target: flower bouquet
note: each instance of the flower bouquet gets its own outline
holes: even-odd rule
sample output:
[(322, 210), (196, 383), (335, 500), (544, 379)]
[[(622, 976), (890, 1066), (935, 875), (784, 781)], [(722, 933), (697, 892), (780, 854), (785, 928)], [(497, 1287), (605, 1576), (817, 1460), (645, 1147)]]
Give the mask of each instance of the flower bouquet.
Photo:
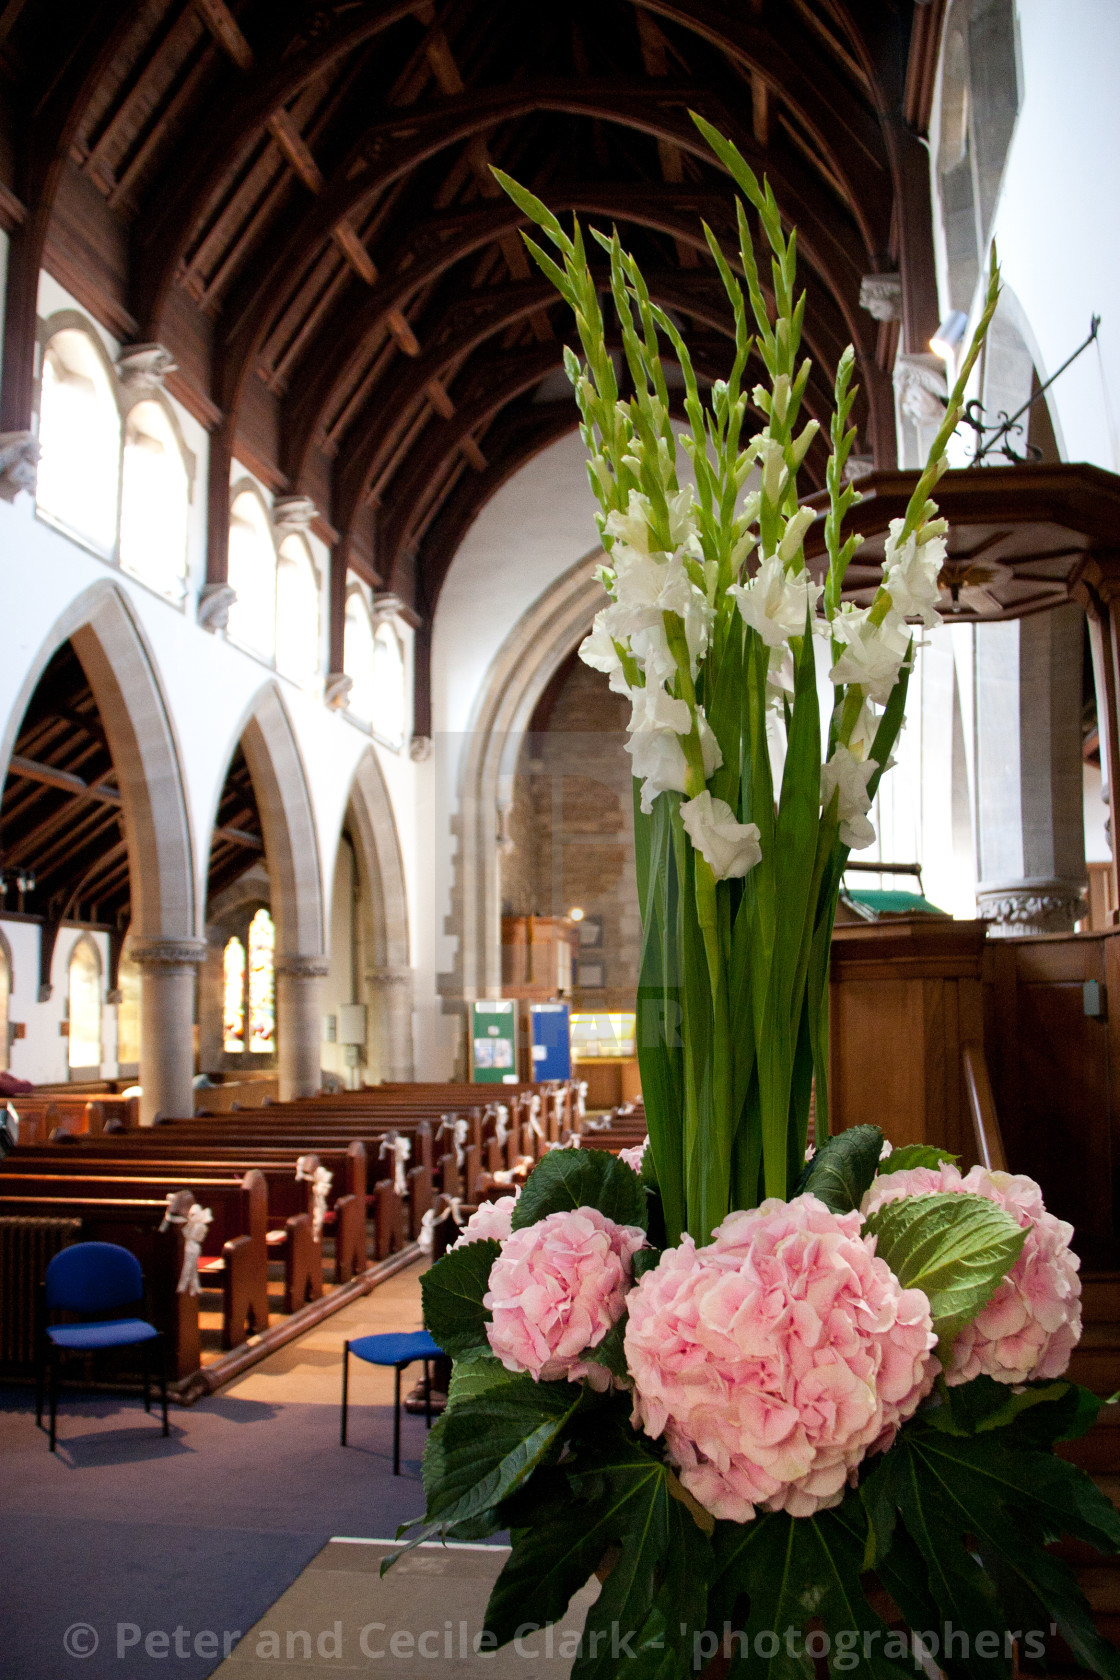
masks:
[[(860, 539), (841, 528), (858, 495), (843, 473), (852, 442), (852, 351), (838, 365), (827, 468), (826, 577), (815, 579), (802, 548), (815, 511), (798, 506), (797, 475), (818, 434), (795, 283), (796, 238), (735, 147), (696, 119), (741, 191), (735, 261), (704, 231), (734, 314), (737, 344), (730, 374), (702, 399), (684, 340), (617, 239), (600, 236), (631, 392), (623, 397), (578, 222), (570, 238), (543, 204), (504, 175), (498, 179), (560, 255), (526, 244), (574, 310), (584, 359), (566, 353), (587, 443), (611, 597), (580, 653), (631, 699), (637, 865), (644, 928), (637, 1039), (650, 1137), (640, 1160), (591, 1149), (554, 1150), (536, 1166), (519, 1195), (483, 1207), (423, 1282), (426, 1327), (454, 1362), (448, 1402), (424, 1453), (425, 1515), (400, 1538), (478, 1540), (508, 1529), (513, 1547), (488, 1602), (482, 1651), (554, 1622), (596, 1572), (602, 1584), (572, 1657), (575, 1676), (678, 1680), (723, 1652), (735, 1671), (807, 1675), (824, 1655), (834, 1673), (902, 1674), (915, 1659), (982, 1680), (1002, 1680), (1055, 1624), (1081, 1663), (1120, 1678), (1118, 1655), (1098, 1634), (1075, 1580), (1045, 1544), (1065, 1533), (1109, 1553), (1120, 1548), (1120, 1517), (1091, 1481), (1052, 1450), (1090, 1427), (1101, 1403), (1063, 1376), (1080, 1331), (1080, 1287), (1070, 1228), (1049, 1215), (1032, 1180), (973, 1168), (928, 1145), (891, 1149), (874, 1126), (827, 1135), (827, 952), (847, 852), (874, 838), (867, 814), (902, 723), (915, 620), (934, 625), (946, 531), (931, 497), (999, 289), (994, 260), (985, 310), (907, 513), (889, 531), (882, 584), (868, 609), (842, 601), (843, 576)], [(682, 370), (691, 480), (681, 487), (661, 343)], [(767, 376), (751, 393), (762, 427), (748, 433), (745, 376), (755, 356)], [(756, 262), (752, 217), (771, 247), (769, 280)], [(817, 650), (835, 699), (822, 729)], [(814, 1091), (817, 1149), (806, 1148)]]

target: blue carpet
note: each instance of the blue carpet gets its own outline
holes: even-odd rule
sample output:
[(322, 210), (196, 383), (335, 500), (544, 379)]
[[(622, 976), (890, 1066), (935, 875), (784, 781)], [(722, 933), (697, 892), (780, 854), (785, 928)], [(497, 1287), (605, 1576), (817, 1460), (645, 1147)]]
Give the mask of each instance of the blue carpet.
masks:
[(226, 1638), (250, 1629), (332, 1535), (392, 1538), (398, 1525), (423, 1510), (418, 1463), (424, 1440), (423, 1419), (403, 1419), (401, 1478), (391, 1475), (392, 1408), (351, 1406), (349, 1449), (338, 1446), (338, 1409), (319, 1405), (280, 1405), (215, 1397), (188, 1409), (171, 1408), (171, 1438), (162, 1439), (156, 1413), (147, 1418), (138, 1399), (63, 1396), (57, 1455), (48, 1453), (46, 1434), (36, 1429), (30, 1391), (0, 1387), (0, 1562), (5, 1630), (0, 1646), (2, 1680), (146, 1680), (155, 1675), (201, 1680), (219, 1664)]

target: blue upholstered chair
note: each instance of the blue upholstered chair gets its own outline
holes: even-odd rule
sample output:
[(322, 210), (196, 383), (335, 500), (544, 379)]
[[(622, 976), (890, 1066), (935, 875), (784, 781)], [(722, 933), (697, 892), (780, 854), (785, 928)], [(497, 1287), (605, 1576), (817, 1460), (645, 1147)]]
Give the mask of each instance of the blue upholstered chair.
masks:
[(376, 1334), (346, 1341), (344, 1346), (341, 1423), (341, 1446), (347, 1446), (348, 1382), (350, 1353), (368, 1363), (395, 1369), (393, 1457), (393, 1475), (400, 1475), (400, 1461), (401, 1371), (411, 1364), (422, 1359), (425, 1369), (426, 1427), (430, 1429), (432, 1417), (430, 1397), (431, 1387), (429, 1362), (441, 1356), (442, 1351), (425, 1330), (416, 1332)]
[[(122, 1246), (101, 1242), (85, 1242), (63, 1249), (51, 1260), (44, 1278), (37, 1375), (37, 1423), (41, 1428), (45, 1377), (48, 1381), (50, 1450), (56, 1451), (57, 1400), (61, 1363), (68, 1354), (88, 1355), (115, 1348), (138, 1347), (142, 1351), (145, 1411), (150, 1413), (152, 1353), (157, 1356), (164, 1437), (169, 1435), (164, 1335), (151, 1324), (133, 1314), (143, 1309), (144, 1289), (143, 1271), (134, 1255)], [(77, 1317), (81, 1322), (50, 1323), (50, 1315), (61, 1312)]]

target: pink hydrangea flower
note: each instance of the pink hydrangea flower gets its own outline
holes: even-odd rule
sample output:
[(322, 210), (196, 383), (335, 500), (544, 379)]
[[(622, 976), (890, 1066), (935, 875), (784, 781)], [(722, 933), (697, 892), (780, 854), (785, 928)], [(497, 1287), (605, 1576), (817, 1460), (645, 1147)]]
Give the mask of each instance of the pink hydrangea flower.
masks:
[(517, 1200), (517, 1196), (508, 1196), (480, 1204), (468, 1220), (460, 1235), (451, 1247), (457, 1248), (473, 1242), (490, 1239), (505, 1242), (511, 1234), (511, 1220)]
[(655, 1439), (663, 1433), (684, 1485), (715, 1517), (747, 1522), (757, 1506), (803, 1516), (838, 1503), (855, 1468), (868, 1451), (886, 1446), (931, 1387), (938, 1370), (929, 1304), (921, 1290), (904, 1290), (861, 1232), (860, 1214), (835, 1215), (810, 1193), (786, 1203), (772, 1198), (753, 1211), (732, 1213), (716, 1230), (712, 1244), (699, 1250), (688, 1236), (641, 1279), (629, 1297), (625, 1349), (635, 1391), (634, 1421)]
[(619, 1225), (593, 1208), (585, 1207), (549, 1215), (532, 1226), (511, 1233), (492, 1269), (484, 1303), (494, 1315), (486, 1330), (492, 1350), (509, 1370), (530, 1373), (535, 1380), (588, 1379), (595, 1388), (606, 1389), (611, 1383), (606, 1368), (581, 1360), (580, 1355), (599, 1344), (622, 1314), (632, 1278), (632, 1256), (646, 1241), (640, 1228)]
[(620, 1149), (618, 1158), (630, 1167), (636, 1173), (641, 1173), (644, 1157), (649, 1144), (648, 1133), (639, 1146)]
[(1028, 1234), (1018, 1260), (986, 1306), (957, 1336), (946, 1380), (950, 1385), (965, 1383), (982, 1373), (1006, 1384), (1055, 1379), (1064, 1373), (1081, 1333), (1079, 1260), (1069, 1247), (1074, 1228), (1046, 1211), (1039, 1185), (1029, 1177), (974, 1167), (965, 1175), (951, 1162), (934, 1169), (917, 1168), (875, 1178), (862, 1204), (865, 1216), (898, 1197), (950, 1192), (978, 1194), (994, 1202), (1011, 1215)]

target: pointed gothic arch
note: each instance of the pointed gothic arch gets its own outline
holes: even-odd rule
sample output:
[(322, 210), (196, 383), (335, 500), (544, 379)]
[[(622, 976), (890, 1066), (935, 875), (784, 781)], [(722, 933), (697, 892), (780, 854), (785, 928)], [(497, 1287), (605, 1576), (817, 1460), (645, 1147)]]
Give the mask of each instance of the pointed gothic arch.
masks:
[(409, 911), (402, 853), (391, 801), (375, 750), (370, 746), (363, 755), (353, 776), (344, 823), (353, 841), (363, 901), (367, 908), (368, 940), (362, 988), (367, 1006), (380, 1078), (403, 1082), (414, 1078), (413, 999)]

